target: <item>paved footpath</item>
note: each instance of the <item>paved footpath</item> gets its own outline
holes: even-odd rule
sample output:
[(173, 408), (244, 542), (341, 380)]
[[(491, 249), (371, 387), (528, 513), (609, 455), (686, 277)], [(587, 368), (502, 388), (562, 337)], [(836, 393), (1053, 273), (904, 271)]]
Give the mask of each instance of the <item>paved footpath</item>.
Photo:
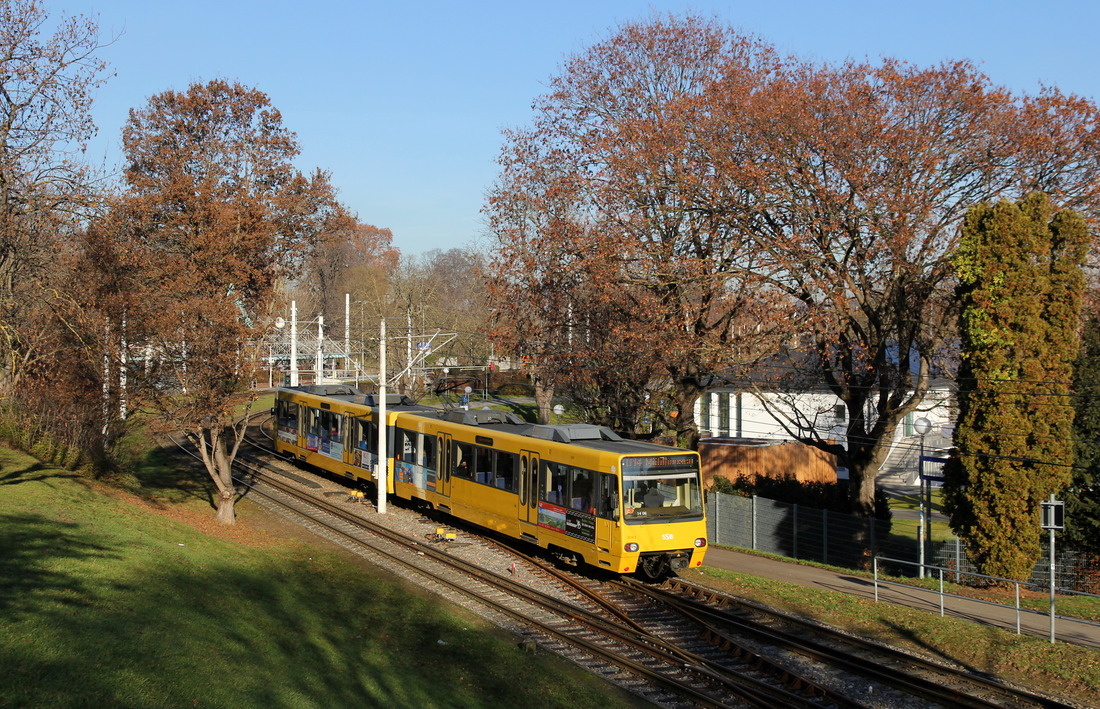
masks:
[[(715, 547), (707, 549), (705, 565), (824, 590), (839, 592), (873, 600), (875, 596), (874, 579)], [(999, 606), (952, 596), (943, 596), (944, 616), (1003, 628), (1015, 633), (1017, 620), (1015, 608)], [(940, 614), (940, 595), (933, 591), (879, 583), (879, 600)], [(1058, 617), (1055, 626), (1056, 640), (1100, 649), (1100, 626)], [(1021, 611), (1019, 620), (1021, 632), (1046, 638), (1050, 637), (1050, 613), (1039, 614)]]

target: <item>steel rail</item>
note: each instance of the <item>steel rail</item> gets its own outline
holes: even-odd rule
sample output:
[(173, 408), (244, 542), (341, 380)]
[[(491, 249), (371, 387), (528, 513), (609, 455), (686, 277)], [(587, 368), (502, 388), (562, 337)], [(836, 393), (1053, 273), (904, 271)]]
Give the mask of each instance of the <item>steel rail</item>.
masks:
[[(529, 561), (586, 597), (603, 609), (648, 638), (684, 660), (704, 667), (720, 676), (736, 673), (719, 663), (686, 650), (654, 633), (632, 618), (615, 603), (572, 576), (528, 555), (524, 555)], [(731, 637), (727, 637), (723, 651), (728, 652), (739, 662), (751, 665), (755, 669), (775, 678), (779, 682), (789, 686), (791, 692), (809, 694), (817, 699), (827, 701), (838, 707), (858, 707), (862, 705), (831, 689), (759, 654)], [(708, 633), (712, 634), (716, 631), (712, 626), (693, 617), (692, 622), (701, 627), (700, 637), (710, 643)], [(608, 581), (612, 588), (624, 582)], [(622, 586), (632, 591), (632, 586)]]
[[(403, 566), (418, 575), (445, 586), (519, 622), (534, 627), (540, 632), (644, 678), (701, 706), (728, 707), (728, 700), (692, 686), (670, 675), (688, 672), (718, 684), (752, 706), (821, 707), (820, 703), (810, 702), (798, 695), (749, 677), (741, 677), (739, 682), (731, 682), (729, 678), (716, 675), (705, 667), (696, 667), (659, 647), (648, 636), (632, 637), (621, 628), (599, 617), (505, 578), (487, 574), (480, 568), (403, 536), (301, 491), (240, 460), (234, 464), (248, 471), (236, 480), (250, 489), (333, 533)], [(483, 584), (521, 598), (525, 602), (557, 614), (572, 624), (580, 623), (637, 651), (641, 651), (669, 666), (668, 672), (659, 670), (558, 628), (527, 613), (522, 613), (486, 596), (483, 590), (474, 590), (439, 575), (430, 573), (401, 554), (384, 550), (328, 522), (293, 507), (257, 486), (260, 481), (281, 493), (330, 515), (340, 522), (371, 533), (391, 543), (413, 550), (419, 558), (427, 556), (438, 563), (456, 569)]]
[[(700, 586), (678, 579), (668, 581), (668, 588), (658, 588), (631, 581), (640, 591), (651, 595), (660, 602), (680, 609), (708, 624), (723, 623), (747, 634), (755, 634), (776, 645), (804, 655), (840, 665), (846, 669), (925, 698), (952, 706), (986, 709), (1004, 707), (1003, 702), (989, 700), (945, 686), (942, 677), (1032, 706), (1048, 709), (1073, 709), (1070, 705), (1020, 689), (980, 675), (961, 671), (885, 645), (835, 631), (823, 626)], [(839, 656), (836, 648), (814, 642), (805, 635), (796, 635), (730, 614), (726, 609), (731, 606), (741, 606), (808, 630), (838, 643), (857, 648), (874, 656), (872, 660), (848, 653)], [(907, 670), (892, 669), (883, 665), (888, 660), (939, 676), (941, 680), (930, 680)], [(716, 640), (721, 641), (722, 635), (717, 633)]]

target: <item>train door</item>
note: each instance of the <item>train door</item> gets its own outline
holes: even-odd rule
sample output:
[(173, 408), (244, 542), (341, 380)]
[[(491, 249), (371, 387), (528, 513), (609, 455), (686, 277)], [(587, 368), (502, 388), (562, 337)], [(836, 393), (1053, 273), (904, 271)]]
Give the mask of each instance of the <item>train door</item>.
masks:
[(308, 443), (308, 430), (309, 408), (304, 404), (298, 404), (294, 404), (298, 409), (298, 417), (297, 421), (298, 439), (297, 445), (298, 449), (298, 458), (302, 460), (306, 460), (306, 456), (303, 452), (307, 449)]
[(436, 490), (439, 495), (446, 497), (450, 497), (450, 481), (452, 469), (452, 435), (445, 433), (439, 433), (437, 439), (437, 469)]
[(520, 462), (521, 491), (520, 500), (520, 520), (531, 525), (538, 526), (538, 473), (540, 465), (540, 458), (538, 453), (522, 451)]
[(595, 532), (598, 561), (605, 565), (610, 566), (612, 562), (612, 551), (615, 547), (613, 536), (613, 528), (617, 526), (619, 493), (618, 478), (615, 474), (599, 473), (598, 478), (595, 509), (596, 509)]

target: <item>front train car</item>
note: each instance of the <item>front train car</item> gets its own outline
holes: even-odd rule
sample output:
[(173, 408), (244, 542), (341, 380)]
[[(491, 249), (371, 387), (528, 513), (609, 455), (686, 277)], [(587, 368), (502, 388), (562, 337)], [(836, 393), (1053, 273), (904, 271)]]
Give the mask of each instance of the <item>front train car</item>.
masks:
[[(522, 536), (536, 541), (541, 546), (582, 557), (587, 564), (620, 573), (636, 574), (652, 579), (702, 564), (707, 544), (699, 453), (642, 441), (624, 439), (605, 427), (583, 424), (553, 425), (535, 425), (524, 431), (531, 454), (524, 452), (520, 467), (521, 482), (528, 469), (539, 474), (526, 495), (520, 487), (520, 515)], [(524, 523), (537, 521), (537, 530)], [(545, 439), (543, 446), (531, 439)]]
[(620, 463), (623, 509), (623, 558), (626, 568), (636, 553), (635, 571), (647, 577), (655, 578), (691, 567), (701, 566), (706, 548), (706, 528), (698, 453), (679, 450), (667, 453), (623, 456)]

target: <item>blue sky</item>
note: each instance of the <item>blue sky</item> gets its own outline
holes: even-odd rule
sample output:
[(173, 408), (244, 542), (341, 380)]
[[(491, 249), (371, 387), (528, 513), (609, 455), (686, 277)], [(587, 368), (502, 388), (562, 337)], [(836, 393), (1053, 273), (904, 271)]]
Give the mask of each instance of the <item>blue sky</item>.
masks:
[(1043, 83), (1095, 99), (1100, 68), (1100, 44), (1096, 40), (1100, 3), (1053, 0), (1046, 2), (862, 2), (841, 0), (789, 1), (636, 2), (625, 0), (564, 0), (540, 2), (371, 2), (211, 0), (44, 0), (49, 12), (97, 16), (103, 35), (123, 34), (100, 54), (118, 74), (99, 92), (95, 113), (100, 132), (93, 153), (117, 167), (120, 132), (129, 111), (157, 93), (221, 76), (265, 91), (301, 144), (300, 169), (328, 169), (343, 201), (365, 222), (393, 230), (395, 246), (407, 254), (471, 245), (483, 231), (480, 209), (495, 176), (502, 129), (529, 123), (532, 104), (567, 57), (608, 36), (622, 22), (647, 18), (651, 12), (699, 12), (760, 36), (783, 51), (818, 60), (891, 56), (927, 66), (948, 59), (970, 58), (997, 83), (1031, 94)]

